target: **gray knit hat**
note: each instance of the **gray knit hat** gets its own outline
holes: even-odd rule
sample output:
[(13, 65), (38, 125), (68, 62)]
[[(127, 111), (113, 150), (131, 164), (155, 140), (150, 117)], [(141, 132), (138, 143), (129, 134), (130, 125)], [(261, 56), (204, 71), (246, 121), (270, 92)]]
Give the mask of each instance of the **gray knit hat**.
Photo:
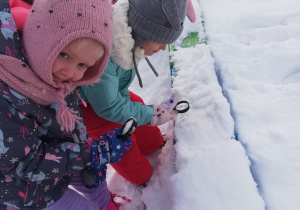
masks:
[(129, 5), (128, 20), (129, 24), (132, 28), (132, 34), (135, 41), (135, 47), (143, 45), (147, 40), (162, 44), (169, 44), (175, 41), (179, 37), (182, 32), (183, 28), (183, 23), (186, 15), (187, 5), (187, 0), (129, 0)]

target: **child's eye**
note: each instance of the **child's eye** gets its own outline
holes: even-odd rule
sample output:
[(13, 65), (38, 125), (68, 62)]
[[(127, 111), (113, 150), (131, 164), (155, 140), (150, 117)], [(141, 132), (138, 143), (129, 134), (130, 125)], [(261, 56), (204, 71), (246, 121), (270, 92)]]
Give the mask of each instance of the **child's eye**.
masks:
[(70, 58), (69, 57), (66, 53), (62, 52), (60, 52), (60, 56), (66, 59)]
[(83, 63), (82, 63), (77, 64), (81, 67), (89, 67), (87, 65)]

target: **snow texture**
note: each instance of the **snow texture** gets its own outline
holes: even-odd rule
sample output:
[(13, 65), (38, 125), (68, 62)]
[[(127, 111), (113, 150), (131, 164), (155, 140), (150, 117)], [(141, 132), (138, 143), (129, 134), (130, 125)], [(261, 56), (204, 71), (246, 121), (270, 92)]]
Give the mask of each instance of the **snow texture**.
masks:
[[(197, 14), (197, 23), (190, 23), (186, 17), (184, 32), (175, 44), (178, 50), (171, 54), (175, 67), (180, 69), (171, 89), (168, 51), (160, 52), (149, 58), (160, 75), (157, 79), (145, 61), (140, 62), (139, 69), (145, 88), (140, 88), (136, 79), (131, 87), (131, 91), (141, 96), (147, 104), (159, 104), (175, 93), (183, 100), (189, 101), (190, 109), (187, 113), (179, 114), (174, 128), (175, 146), (170, 140), (164, 147), (148, 157), (154, 171), (147, 188), (134, 186), (123, 179), (110, 166), (108, 173), (109, 190), (132, 199), (131, 203), (125, 202), (121, 209), (129, 210), (142, 209), (147, 205), (147, 210), (280, 210), (300, 210), (300, 128), (300, 13), (300, 1), (296, 0), (237, 1), (231, 0), (192, 0)], [(200, 43), (206, 40), (207, 44), (199, 44), (193, 48), (183, 49), (178, 46), (187, 34), (194, 31), (199, 32)], [(162, 129), (165, 133), (169, 125), (163, 125)]]

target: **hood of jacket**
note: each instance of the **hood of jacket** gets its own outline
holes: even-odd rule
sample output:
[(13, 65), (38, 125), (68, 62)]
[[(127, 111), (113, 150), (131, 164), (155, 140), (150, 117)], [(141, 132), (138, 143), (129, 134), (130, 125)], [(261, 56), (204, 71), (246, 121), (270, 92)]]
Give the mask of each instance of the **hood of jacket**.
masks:
[[(113, 7), (113, 25), (114, 37), (112, 49), (111, 56), (116, 63), (125, 70), (129, 70), (134, 68), (133, 57), (132, 50), (133, 52), (135, 41), (132, 36), (132, 28), (128, 24), (128, 16), (129, 4), (128, 0), (119, 0)], [(136, 63), (138, 63), (141, 59), (145, 58), (144, 50), (139, 47), (137, 47), (134, 51)]]

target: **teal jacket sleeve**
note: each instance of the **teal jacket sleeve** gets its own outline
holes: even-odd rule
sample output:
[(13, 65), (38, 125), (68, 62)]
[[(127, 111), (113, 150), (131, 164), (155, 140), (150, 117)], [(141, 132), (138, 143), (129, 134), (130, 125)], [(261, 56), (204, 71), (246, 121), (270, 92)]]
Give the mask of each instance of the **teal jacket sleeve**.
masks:
[(105, 119), (111, 121), (122, 124), (131, 117), (134, 117), (137, 121), (139, 125), (144, 125), (150, 122), (152, 118), (154, 112), (152, 106), (143, 105), (142, 103), (138, 102), (134, 102), (130, 101), (130, 95), (128, 90), (128, 86), (132, 83), (133, 78), (128, 78), (128, 84), (126, 85), (122, 84), (120, 88), (120, 80), (125, 81), (124, 77), (130, 75), (126, 71), (119, 66), (110, 58), (105, 69), (98, 82), (92, 85), (82, 86), (80, 89), (80, 94), (83, 99), (92, 106), (96, 114)]

